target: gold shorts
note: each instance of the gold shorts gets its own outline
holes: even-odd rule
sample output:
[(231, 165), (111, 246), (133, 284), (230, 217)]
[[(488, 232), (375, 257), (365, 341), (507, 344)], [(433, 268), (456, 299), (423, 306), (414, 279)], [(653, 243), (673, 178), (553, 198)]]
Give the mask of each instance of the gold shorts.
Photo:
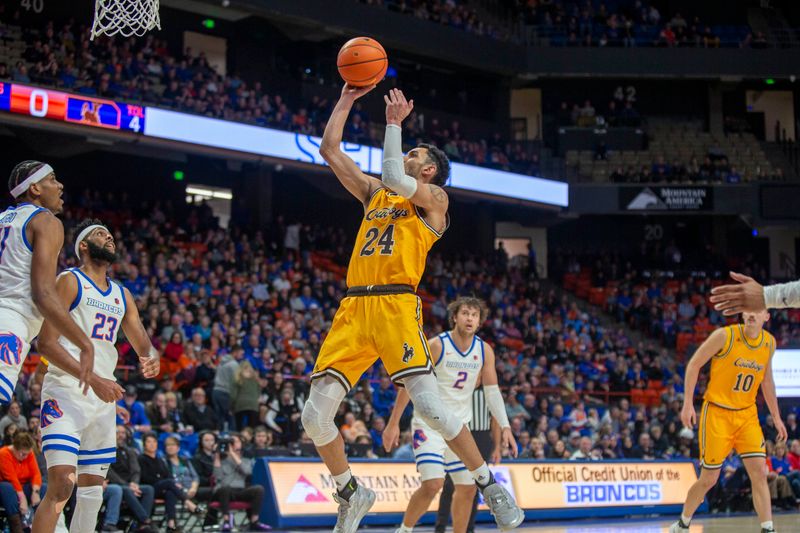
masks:
[(731, 410), (705, 401), (700, 415), (699, 436), (701, 467), (709, 469), (719, 469), (733, 448), (741, 458), (756, 457), (766, 457), (765, 441), (758, 418), (758, 414), (756, 404), (742, 410)]
[(421, 301), (414, 293), (346, 297), (341, 303), (329, 332), (323, 343), (311, 376), (311, 380), (327, 375), (336, 379), (349, 391), (379, 357), (395, 384), (409, 376), (433, 372), (433, 365), (427, 340), (422, 329)]

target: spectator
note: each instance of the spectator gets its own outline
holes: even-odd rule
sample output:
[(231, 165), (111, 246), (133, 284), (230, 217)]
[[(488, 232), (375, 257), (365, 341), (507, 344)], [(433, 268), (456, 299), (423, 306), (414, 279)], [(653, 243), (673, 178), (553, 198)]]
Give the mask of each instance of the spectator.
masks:
[(184, 414), (183, 419), (188, 429), (192, 429), (194, 432), (198, 432), (217, 429), (219, 425), (217, 413), (208, 406), (206, 402), (206, 391), (201, 387), (194, 387), (191, 393), (191, 400), (184, 408)]
[(42, 479), (34, 452), (35, 442), (28, 432), (20, 430), (15, 432), (11, 445), (0, 448), (0, 500), (9, 519), (9, 526), (12, 533), (23, 533), (23, 517), (27, 516), (30, 510), (39, 504), (46, 491), (46, 485), (42, 483)]
[(12, 401), (9, 405), (7, 414), (0, 419), (0, 433), (5, 433), (6, 427), (13, 423), (19, 428), (27, 428), (28, 425), (25, 417), (21, 413), (21, 409), (20, 404), (16, 401)]
[(270, 448), (273, 443), (273, 434), (264, 426), (259, 425), (255, 429), (253, 442), (245, 451), (244, 456), (251, 459), (255, 459), (270, 455)]
[(223, 531), (233, 531), (233, 517), (230, 512), (229, 506), (231, 501), (242, 501), (250, 504), (250, 524), (247, 530), (264, 531), (272, 530), (269, 526), (259, 522), (259, 515), (264, 494), (264, 488), (259, 485), (247, 485), (248, 479), (252, 474), (253, 464), (253, 459), (242, 457), (242, 441), (238, 435), (232, 435), (230, 444), (224, 458), (218, 451), (214, 456), (214, 474), (217, 484), (214, 497), (220, 502), (220, 509), (223, 514)]
[(205, 515), (205, 509), (199, 506), (189, 499), (185, 491), (179, 487), (172, 477), (168, 464), (163, 458), (158, 456), (158, 437), (153, 433), (146, 433), (143, 437), (143, 454), (138, 457), (141, 470), (141, 479), (142, 483), (153, 486), (155, 497), (164, 499), (166, 512), (166, 529), (168, 533), (181, 531), (177, 525), (177, 503), (182, 501), (188, 512)]
[[(125, 394), (122, 400), (118, 401), (118, 405), (123, 408), (128, 412), (128, 423), (132, 428), (134, 432), (148, 432), (152, 429), (150, 421), (147, 417), (144, 404), (137, 400), (138, 393), (136, 387), (132, 385), (128, 385), (125, 389)], [(117, 422), (122, 424), (122, 420), (118, 414)]]
[(236, 427), (240, 431), (246, 427), (255, 425), (258, 417), (259, 405), (259, 399), (261, 392), (261, 388), (257, 374), (249, 361), (245, 360), (240, 362), (234, 378), (231, 398), (233, 411), (235, 415)]
[(269, 409), (265, 421), (268, 427), (278, 434), (282, 444), (286, 445), (297, 440), (301, 432), (300, 419), (302, 412), (303, 404), (299, 399), (295, 398), (291, 388), (284, 385), (279, 397), (272, 401), (269, 405)]
[(140, 468), (137, 451), (128, 443), (129, 437), (127, 428), (119, 424), (116, 429), (116, 439), (117, 445), (116, 462), (111, 464), (107, 476), (108, 483), (104, 492), (104, 502), (106, 506), (106, 511), (104, 517), (104, 526), (116, 527), (120, 517), (120, 509), (123, 499), (136, 520), (135, 531), (139, 533), (155, 533), (156, 530), (150, 519), (153, 507), (154, 497), (154, 490), (152, 486), (144, 484), (140, 485)]
[(217, 370), (215, 375), (212, 396), (213, 406), (218, 418), (222, 424), (221, 430), (225, 431), (232, 426), (231, 419), (231, 395), (239, 366), (239, 362), (244, 357), (244, 351), (242, 347), (237, 345), (233, 349), (232, 353), (224, 355)]
[(196, 497), (199, 486), (199, 477), (194, 467), (190, 461), (180, 457), (180, 440), (175, 437), (168, 437), (165, 441), (165, 449), (170, 472), (178, 488), (184, 491), (188, 499), (192, 500)]
[(579, 448), (573, 452), (570, 458), (572, 460), (598, 460), (601, 458), (593, 452), (592, 445), (592, 439), (588, 437), (581, 437), (580, 439)]

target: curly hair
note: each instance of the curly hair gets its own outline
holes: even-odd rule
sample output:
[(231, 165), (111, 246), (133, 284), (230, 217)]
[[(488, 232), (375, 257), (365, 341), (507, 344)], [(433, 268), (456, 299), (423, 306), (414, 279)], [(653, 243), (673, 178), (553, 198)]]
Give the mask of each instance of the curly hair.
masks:
[(427, 154), (428, 162), (436, 166), (437, 172), (432, 181), (433, 184), (443, 187), (447, 184), (450, 177), (451, 167), (449, 159), (443, 151), (434, 145), (426, 143), (421, 143), (417, 147), (427, 149)]
[(448, 313), (448, 321), (451, 327), (455, 327), (455, 317), (463, 306), (476, 309), (480, 312), (480, 325), (484, 322), (488, 316), (488, 308), (486, 304), (482, 299), (475, 297), (459, 297), (448, 305), (447, 309)]

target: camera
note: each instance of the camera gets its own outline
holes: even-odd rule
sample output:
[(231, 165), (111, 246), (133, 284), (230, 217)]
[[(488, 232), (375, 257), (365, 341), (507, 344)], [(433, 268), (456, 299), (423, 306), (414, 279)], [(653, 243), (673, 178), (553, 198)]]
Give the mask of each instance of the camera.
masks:
[(233, 439), (229, 437), (222, 437), (217, 440), (216, 451), (221, 455), (219, 456), (224, 457), (228, 455), (228, 451), (230, 446), (233, 441)]

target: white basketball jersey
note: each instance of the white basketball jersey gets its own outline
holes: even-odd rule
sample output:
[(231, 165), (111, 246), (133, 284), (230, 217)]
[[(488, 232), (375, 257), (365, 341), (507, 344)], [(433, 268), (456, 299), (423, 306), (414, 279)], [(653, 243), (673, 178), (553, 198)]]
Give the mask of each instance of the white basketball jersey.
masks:
[[(94, 372), (101, 377), (114, 380), (114, 373), (118, 360), (118, 353), (115, 346), (117, 335), (126, 312), (126, 305), (124, 291), (121, 285), (109, 279), (107, 291), (102, 291), (91, 279), (78, 268), (66, 270), (62, 275), (74, 275), (78, 283), (78, 293), (70, 308), (71, 317), (93, 342), (95, 354)], [(58, 341), (76, 360), (80, 360), (80, 350), (62, 335)], [(49, 371), (59, 378), (78, 381), (77, 379), (51, 364)]]
[(28, 240), (26, 233), (27, 225), (35, 215), (48, 209), (28, 203), (23, 203), (10, 207), (0, 215), (0, 307), (10, 309), (18, 313), (28, 322), (30, 338), (24, 339), (29, 342), (38, 334), (44, 319), (32, 299), (31, 280), (31, 266), (33, 254), (33, 246)]
[(435, 370), (441, 398), (447, 410), (455, 415), (466, 424), (470, 422), (472, 417), (472, 396), (483, 367), (484, 357), (484, 348), (483, 341), (478, 337), (474, 335), (472, 344), (466, 352), (462, 353), (455, 345), (449, 333), (449, 331), (438, 335), (443, 347), (436, 361)]

